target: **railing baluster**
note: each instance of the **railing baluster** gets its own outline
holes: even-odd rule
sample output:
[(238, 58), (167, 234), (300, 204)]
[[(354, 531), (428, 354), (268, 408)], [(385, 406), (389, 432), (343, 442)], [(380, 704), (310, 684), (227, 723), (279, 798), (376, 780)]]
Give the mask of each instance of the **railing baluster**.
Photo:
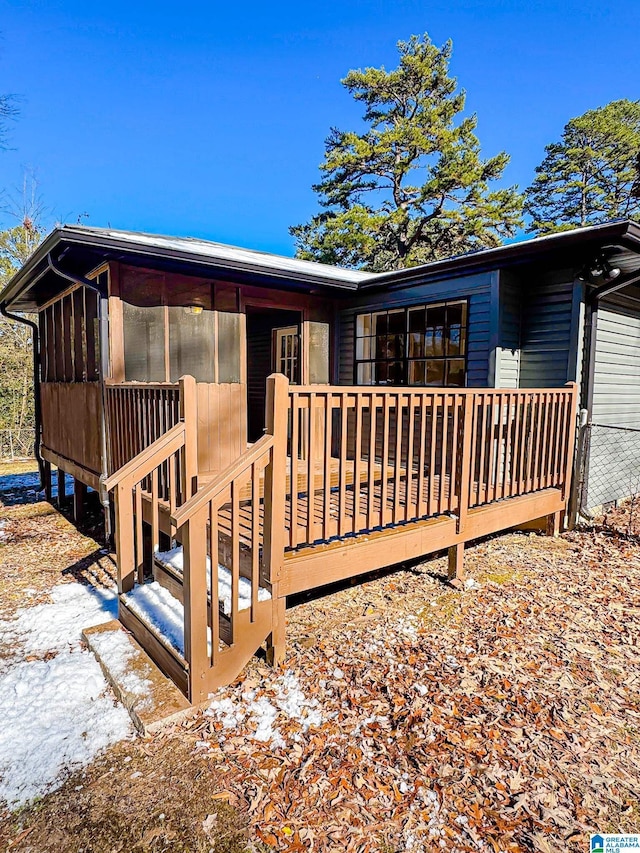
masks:
[(485, 493), (485, 503), (493, 502), (495, 491), (495, 451), (496, 437), (495, 433), (496, 429), (495, 424), (495, 405), (496, 395), (491, 394), (488, 406), (487, 432), (488, 444), (487, 475), (487, 479)]
[(362, 465), (362, 419), (363, 415), (362, 408), (362, 394), (356, 395), (355, 418), (354, 457), (353, 490), (353, 508), (352, 529), (355, 534), (360, 531), (360, 501), (361, 487)]
[[(447, 464), (448, 456), (448, 416), (449, 396), (446, 394), (442, 394), (442, 413), (441, 452), (441, 466), (440, 487), (438, 499), (438, 513), (442, 514), (444, 506), (445, 489), (447, 488), (447, 476), (448, 468)], [(452, 486), (449, 480), (448, 486), (450, 490)]]
[(420, 430), (417, 493), (416, 512), (418, 517), (422, 517), (425, 512), (425, 498), (424, 493), (426, 442), (426, 402), (429, 396), (422, 392), (419, 396), (420, 406), (419, 410), (420, 416)]
[(237, 634), (239, 603), (239, 574), (240, 552), (240, 523), (239, 490), (238, 481), (234, 479), (231, 483), (231, 534), (232, 538), (231, 571), (232, 576), (231, 583), (231, 646), (237, 641)]
[(211, 666), (215, 665), (218, 656), (220, 640), (219, 634), (220, 628), (218, 581), (219, 550), (218, 537), (218, 509), (211, 501), (208, 503), (209, 535), (210, 585), (210, 617), (212, 636), (210, 655)]
[(151, 503), (152, 525), (152, 553), (154, 558), (159, 549), (159, 514), (158, 491), (158, 467), (153, 469), (151, 476)]
[(311, 545), (315, 540), (315, 455), (316, 448), (315, 413), (315, 393), (311, 392), (308, 396), (308, 427), (307, 434), (308, 438), (307, 459), (307, 541)]
[(144, 558), (143, 535), (143, 526), (142, 491), (140, 483), (137, 483), (134, 488), (135, 518), (135, 542), (137, 582), (141, 584), (144, 580)]
[(319, 398), (324, 400), (324, 459), (323, 482), (323, 504), (324, 508), (323, 515), (322, 535), (325, 540), (329, 539), (332, 535), (331, 524), (331, 495), (332, 459), (332, 395), (330, 392)]
[(394, 524), (398, 523), (400, 517), (401, 505), (401, 494), (400, 490), (401, 486), (402, 458), (403, 416), (403, 399), (400, 393), (395, 395), (396, 403), (396, 420), (394, 458), (394, 488), (393, 513), (392, 518)]
[(554, 393), (553, 398), (552, 414), (550, 432), (550, 453), (548, 463), (547, 477), (546, 486), (554, 486), (556, 482), (555, 472), (558, 453), (558, 443), (557, 438), (562, 406), (562, 394)]
[(411, 391), (408, 396), (408, 413), (409, 421), (408, 425), (406, 477), (405, 522), (416, 516), (416, 511), (411, 509), (414, 505), (413, 496), (413, 461), (415, 417), (414, 406), (415, 399), (414, 395)]
[(510, 482), (512, 461), (511, 444), (512, 419), (511, 417), (512, 393), (507, 393), (506, 398), (505, 422), (504, 431), (505, 438), (504, 445), (504, 457), (503, 472), (501, 488), (501, 498), (506, 498), (508, 477)]
[(374, 393), (369, 393), (369, 433), (368, 456), (368, 475), (367, 498), (367, 529), (371, 530), (374, 526), (375, 475), (376, 436), (377, 414), (376, 397)]
[(438, 395), (434, 393), (432, 397), (431, 416), (430, 445), (429, 482), (427, 516), (433, 515), (437, 496), (436, 489), (437, 432), (438, 416)]
[(297, 393), (293, 392), (290, 397), (291, 401), (291, 447), (289, 464), (290, 470), (290, 493), (291, 497), (290, 508), (290, 544), (293, 549), (298, 545), (298, 496), (299, 492), (298, 485), (299, 453), (299, 419), (300, 417), (298, 403), (299, 398)]
[(383, 437), (381, 484), (380, 527), (386, 526), (387, 520), (387, 511), (388, 471), (389, 460), (390, 400), (389, 392), (383, 391)]
[[(448, 508), (449, 513), (458, 509), (459, 501), (459, 490), (457, 481), (459, 476), (459, 462), (458, 462), (460, 450), (459, 446), (461, 425), (460, 418), (460, 410), (462, 402), (462, 396), (455, 393), (452, 397), (453, 418), (452, 435), (452, 450), (451, 473)], [(458, 505), (455, 504), (457, 499)]]
[(252, 493), (251, 502), (251, 621), (254, 622), (257, 617), (258, 591), (260, 580), (260, 547), (259, 543), (260, 527), (260, 473), (255, 462), (251, 465), (251, 489)]
[(346, 532), (346, 491), (347, 469), (347, 422), (348, 418), (347, 395), (343, 392), (340, 396), (340, 413), (341, 421), (340, 444), (339, 471), (339, 535), (344, 536)]

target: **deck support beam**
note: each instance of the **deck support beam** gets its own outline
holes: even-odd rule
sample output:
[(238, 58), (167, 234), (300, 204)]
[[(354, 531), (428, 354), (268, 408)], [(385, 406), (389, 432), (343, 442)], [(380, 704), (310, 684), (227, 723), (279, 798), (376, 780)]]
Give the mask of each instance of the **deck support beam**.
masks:
[(66, 498), (66, 483), (65, 478), (66, 476), (64, 470), (58, 467), (57, 472), (57, 504), (58, 508), (61, 508)]
[[(286, 650), (286, 598), (284, 597), (274, 597), (272, 611), (272, 630), (267, 639), (267, 662), (270, 666), (277, 667), (283, 662)], [(277, 589), (273, 589), (272, 593), (277, 596)]]
[(73, 516), (75, 524), (83, 520), (85, 512), (85, 505), (87, 490), (87, 486), (81, 481), (74, 478), (73, 491)]
[(44, 460), (43, 465), (43, 486), (45, 493), (45, 500), (50, 503), (52, 502), (52, 477), (51, 464), (48, 460)]
[(448, 579), (451, 584), (456, 587), (462, 585), (465, 579), (464, 560), (464, 552), (465, 542), (459, 542), (448, 548)]

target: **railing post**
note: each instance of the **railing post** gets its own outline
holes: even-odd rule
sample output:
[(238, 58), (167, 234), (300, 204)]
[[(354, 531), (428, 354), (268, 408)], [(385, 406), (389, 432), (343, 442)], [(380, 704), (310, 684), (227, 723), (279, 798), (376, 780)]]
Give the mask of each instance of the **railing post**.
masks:
[(287, 377), (280, 374), (273, 374), (267, 378), (266, 401), (266, 432), (274, 437), (270, 461), (265, 471), (264, 503), (263, 556), (267, 577), (272, 587), (272, 630), (267, 642), (268, 661), (275, 666), (282, 661), (285, 652), (286, 632), (285, 617), (286, 599), (279, 594), (279, 583), (283, 567), (286, 531), (285, 527), (287, 452), (289, 397)]
[(207, 624), (207, 549), (206, 528), (208, 517), (208, 505), (204, 505), (180, 529), (178, 536), (183, 545), (184, 652), (189, 669), (189, 702), (197, 703), (207, 698), (206, 676), (209, 662)]
[(471, 469), (473, 453), (473, 414), (475, 406), (475, 393), (467, 393), (464, 397), (464, 416), (462, 424), (462, 453), (460, 471), (460, 482), (458, 486), (459, 502), (457, 524), (457, 534), (463, 531), (469, 507), (470, 486), (472, 473)]
[(571, 389), (572, 395), (570, 406), (569, 421), (567, 431), (566, 456), (566, 465), (562, 487), (562, 497), (564, 501), (571, 488), (574, 459), (576, 452), (577, 424), (578, 388), (577, 383), (573, 382), (568, 382), (566, 387)]
[(181, 377), (179, 381), (180, 393), (180, 417), (185, 425), (184, 465), (182, 476), (182, 492), (184, 496), (184, 500), (188, 500), (197, 490), (198, 458), (197, 434), (198, 422), (197, 385), (193, 376), (186, 375)]
[(115, 535), (117, 566), (117, 585), (119, 594), (126, 593), (133, 589), (135, 582), (135, 562), (133, 516), (132, 493), (132, 483), (128, 480), (124, 480), (115, 487), (115, 520), (116, 524)]

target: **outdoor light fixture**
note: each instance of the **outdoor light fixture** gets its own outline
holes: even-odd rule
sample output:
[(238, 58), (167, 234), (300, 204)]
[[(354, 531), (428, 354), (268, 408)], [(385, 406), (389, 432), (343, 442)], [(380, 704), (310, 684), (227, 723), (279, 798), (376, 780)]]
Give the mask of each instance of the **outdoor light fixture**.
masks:
[(187, 314), (198, 316), (202, 313), (204, 309), (201, 305), (191, 305), (184, 309)]
[(588, 264), (585, 267), (578, 277), (581, 281), (587, 281), (593, 284), (600, 284), (608, 282), (618, 277), (621, 273), (620, 267), (613, 267), (604, 255), (598, 255)]

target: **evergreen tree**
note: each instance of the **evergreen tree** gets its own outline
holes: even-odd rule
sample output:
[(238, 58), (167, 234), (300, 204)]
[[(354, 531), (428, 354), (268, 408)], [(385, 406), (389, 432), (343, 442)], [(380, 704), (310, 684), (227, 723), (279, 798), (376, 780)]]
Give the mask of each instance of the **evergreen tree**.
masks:
[(510, 157), (504, 152), (485, 160), (480, 157), (480, 145), (476, 135), (477, 116), (462, 117), (466, 94), (448, 74), (452, 46), (450, 41), (438, 49), (426, 35), (397, 43), (400, 59), (398, 67), (388, 72), (384, 67), (350, 71), (341, 83), (365, 109), (366, 130), (362, 133), (332, 129), (326, 143), (321, 182), (312, 188), (319, 194), (322, 211), (305, 224), (289, 229), (296, 240), (298, 258), (378, 271), (407, 267), (479, 248), (499, 245), (504, 237), (512, 236), (520, 223), (522, 200), (515, 187), (489, 190), (489, 184), (501, 177)]
[(640, 156), (640, 101), (617, 100), (572, 119), (566, 124), (560, 141), (547, 146), (545, 159), (536, 169), (536, 176), (531, 186), (526, 190), (525, 209), (531, 218), (530, 230), (540, 234), (550, 233), (593, 224), (617, 218), (632, 218), (640, 213), (640, 194), (638, 190), (638, 160)]

